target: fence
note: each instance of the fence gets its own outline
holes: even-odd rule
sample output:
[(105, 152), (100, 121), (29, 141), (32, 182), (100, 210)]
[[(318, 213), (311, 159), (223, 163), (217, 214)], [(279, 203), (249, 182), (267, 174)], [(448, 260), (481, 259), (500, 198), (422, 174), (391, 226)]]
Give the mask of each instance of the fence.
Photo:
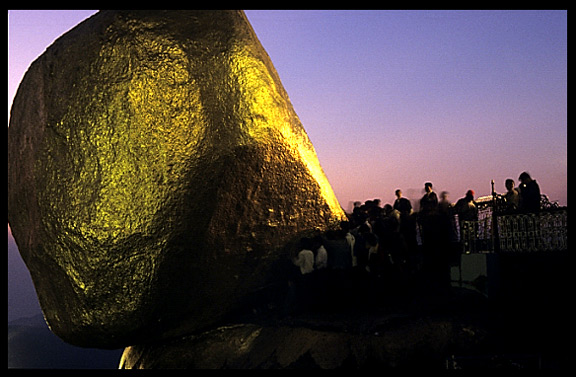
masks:
[(495, 252), (506, 253), (517, 253), (547, 251), (558, 251), (567, 250), (567, 209), (555, 209), (534, 214), (523, 214), (493, 215), (491, 210), (480, 216), (478, 221), (463, 221), (461, 228), (461, 241), (464, 253), (491, 253)]

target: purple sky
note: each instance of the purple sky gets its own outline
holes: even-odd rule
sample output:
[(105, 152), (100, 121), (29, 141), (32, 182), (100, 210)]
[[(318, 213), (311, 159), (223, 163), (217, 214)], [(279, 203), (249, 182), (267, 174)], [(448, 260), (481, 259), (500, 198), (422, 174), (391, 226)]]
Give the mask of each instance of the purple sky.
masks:
[[(425, 181), (434, 182), (435, 191), (449, 191), (454, 202), (470, 188), (479, 196), (490, 194), (490, 180), (495, 179), (497, 192), (505, 192), (504, 180), (511, 177), (516, 181), (521, 172), (527, 170), (539, 182), (542, 192), (567, 206), (567, 11), (270, 11), (246, 11), (247, 16), (274, 64), (297, 112), (316, 149), (321, 164), (342, 206), (348, 211), (352, 201), (379, 198), (385, 203), (393, 201), (395, 188), (402, 188), (407, 197), (418, 200)], [(8, 108), (27, 68), (55, 39), (96, 11), (12, 11), (8, 12)], [(9, 235), (9, 280), (16, 275), (18, 258), (10, 255), (15, 249)], [(16, 300), (9, 284), (9, 320), (11, 295)]]
[(471, 187), (479, 195), (490, 195), (490, 180), (495, 179), (497, 191), (505, 192), (504, 180), (509, 177), (516, 180), (522, 171), (528, 170), (552, 200), (567, 204), (567, 12), (556, 11), (247, 11), (248, 16), (262, 43), (271, 57), (296, 110), (316, 149), (321, 163), (343, 207), (348, 210), (349, 201), (381, 198), (384, 203), (393, 201), (395, 188), (414, 189), (411, 199), (419, 199), (424, 181), (433, 181), (436, 191), (448, 190), (454, 202)]

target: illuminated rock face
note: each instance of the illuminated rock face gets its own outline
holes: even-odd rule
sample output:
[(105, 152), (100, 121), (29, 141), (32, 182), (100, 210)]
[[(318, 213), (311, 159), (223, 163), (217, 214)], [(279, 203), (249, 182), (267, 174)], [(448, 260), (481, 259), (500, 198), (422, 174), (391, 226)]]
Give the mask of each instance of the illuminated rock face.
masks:
[(20, 251), (31, 273), (45, 317), (54, 332), (68, 342), (84, 346), (112, 348), (182, 334), (211, 325), (239, 305), (247, 297), (277, 279), (287, 258), (287, 245), (311, 229), (324, 229), (344, 216), (320, 166), (314, 151), (270, 60), (241, 11), (103, 11), (66, 33), (31, 65), (20, 86), (12, 108), (8, 138), (9, 151), (8, 218)]

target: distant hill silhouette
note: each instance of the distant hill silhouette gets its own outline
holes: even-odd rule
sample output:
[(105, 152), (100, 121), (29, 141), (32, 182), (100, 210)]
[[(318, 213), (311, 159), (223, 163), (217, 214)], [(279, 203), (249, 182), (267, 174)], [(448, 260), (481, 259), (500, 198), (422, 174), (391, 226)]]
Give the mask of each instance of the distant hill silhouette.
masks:
[(117, 369), (123, 350), (107, 350), (83, 348), (73, 346), (64, 342), (50, 331), (42, 316), (42, 315), (19, 319), (8, 323), (8, 368), (44, 368), (67, 369)]

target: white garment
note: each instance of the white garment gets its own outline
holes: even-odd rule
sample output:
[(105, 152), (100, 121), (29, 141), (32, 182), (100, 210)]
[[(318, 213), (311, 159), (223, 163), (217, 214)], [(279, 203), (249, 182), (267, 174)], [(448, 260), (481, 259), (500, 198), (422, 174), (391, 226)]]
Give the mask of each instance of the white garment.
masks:
[(369, 259), (372, 254), (377, 254), (378, 252), (378, 244), (374, 245), (376, 246), (370, 246), (368, 252), (369, 250)]
[(311, 250), (303, 249), (299, 253), (297, 258), (293, 262), (296, 266), (300, 267), (300, 272), (304, 275), (313, 272), (314, 268), (314, 255)]
[(349, 231), (346, 235), (346, 239), (348, 244), (349, 245), (352, 259), (352, 266), (355, 267), (357, 266), (357, 258), (354, 253), (355, 238)]
[(315, 267), (317, 270), (322, 269), (327, 267), (327, 261), (328, 257), (327, 255), (327, 251), (324, 246), (320, 246), (317, 250), (316, 258), (315, 263)]

